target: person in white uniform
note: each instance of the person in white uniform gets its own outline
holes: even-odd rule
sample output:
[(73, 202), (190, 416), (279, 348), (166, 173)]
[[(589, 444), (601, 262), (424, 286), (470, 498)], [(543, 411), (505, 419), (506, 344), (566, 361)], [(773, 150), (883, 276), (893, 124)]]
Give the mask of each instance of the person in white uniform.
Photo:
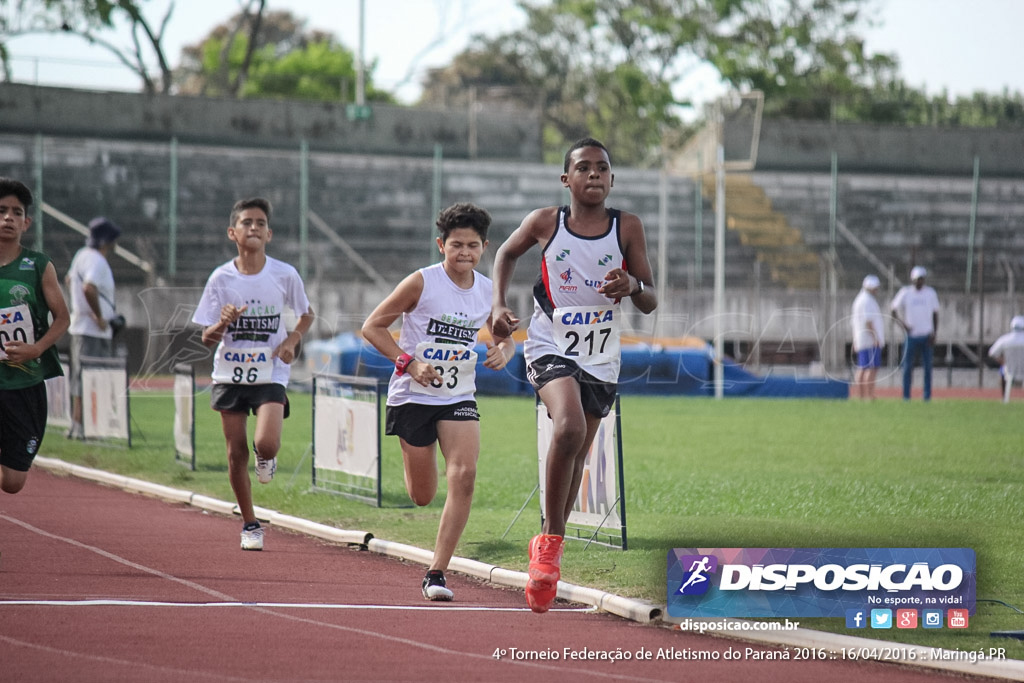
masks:
[[(424, 599), (447, 601), (454, 597), (444, 574), (469, 518), (480, 450), (479, 414), (475, 398), (476, 351), (478, 331), (489, 324), (492, 281), (475, 270), (485, 249), (491, 218), (485, 210), (469, 203), (457, 203), (439, 212), (437, 246), (444, 260), (411, 273), (375, 309), (361, 327), (364, 338), (396, 365), (390, 380), (386, 405), (386, 434), (398, 436), (403, 456), (407, 492), (415, 505), (427, 506), (436, 496), (438, 481), (436, 450), (438, 445), (444, 458), (448, 490), (439, 525), (432, 561), (421, 585)], [(484, 367), (497, 371), (503, 369), (516, 352), (513, 339), (507, 338), (496, 344), (487, 341)], [(395, 340), (388, 328), (401, 316), (402, 324), (399, 340)]]
[(895, 319), (904, 329), (906, 333), (903, 361), (903, 399), (910, 401), (913, 371), (918, 356), (922, 358), (923, 374), (923, 400), (930, 401), (932, 392), (932, 372), (933, 352), (938, 324), (939, 301), (935, 289), (924, 284), (927, 273), (925, 267), (915, 266), (911, 271), (912, 285), (901, 287), (891, 303), (891, 310)]
[(855, 366), (854, 383), (858, 397), (862, 400), (874, 400), (877, 374), (882, 358), (882, 350), (885, 344), (882, 314), (876, 298), (880, 283), (879, 278), (874, 275), (869, 275), (864, 278), (861, 290), (853, 302), (851, 313), (851, 322), (853, 334), (853, 349), (855, 356)]
[[(212, 374), (211, 407), (220, 412), (229, 465), (229, 477), (243, 521), (241, 544), (242, 550), (263, 550), (264, 532), (254, 513), (250, 478), (247, 418), (250, 413), (257, 415), (253, 445), (258, 481), (265, 484), (271, 481), (276, 470), (276, 457), (280, 448), (283, 419), (288, 416), (287, 387), (298, 344), (313, 323), (314, 315), (298, 272), (290, 265), (266, 255), (266, 247), (273, 237), (270, 226), (271, 206), (268, 200), (257, 197), (237, 201), (231, 211), (227, 236), (237, 246), (238, 256), (214, 270), (207, 282), (192, 321), (203, 326), (202, 341), (207, 346), (216, 345)], [(298, 320), (292, 332), (285, 328), (284, 309), (291, 309)]]
[(1011, 331), (999, 337), (989, 349), (988, 355), (1000, 364), (1001, 388), (1001, 396), (1007, 396), (1006, 389), (1007, 376), (1011, 375), (1014, 382), (1024, 380), (1024, 375), (1010, 370), (1007, 365), (1008, 361), (1007, 356), (1011, 354), (1019, 354), (1024, 346), (1024, 316), (1018, 315), (1011, 318)]
[(602, 419), (614, 405), (620, 364), (621, 300), (628, 297), (643, 314), (653, 312), (658, 301), (650, 286), (653, 281), (642, 222), (638, 216), (607, 207), (605, 203), (614, 182), (610, 156), (604, 145), (591, 137), (576, 141), (566, 153), (561, 183), (571, 193), (569, 206), (540, 208), (530, 213), (496, 253), (493, 276), (495, 282), (491, 314), (498, 338), (512, 333), (519, 321), (507, 305), (506, 296), (517, 260), (536, 244), (542, 249), (541, 273), (533, 292), (535, 304), (524, 350), (528, 377), (553, 421), (553, 436), (547, 456), (544, 532), (532, 538), (528, 550), (530, 560), (526, 599), (533, 612), (546, 612), (556, 596), (567, 519), (579, 491), (587, 455)]
[(115, 299), (115, 280), (108, 260), (121, 233), (121, 228), (105, 217), (97, 217), (89, 222), (89, 236), (85, 245), (74, 256), (64, 282), (69, 292), (71, 316), (70, 329), (71, 336), (69, 390), (71, 400), (72, 422), (66, 438), (84, 439), (82, 395), (82, 357), (108, 358), (114, 355), (112, 320), (116, 318)]

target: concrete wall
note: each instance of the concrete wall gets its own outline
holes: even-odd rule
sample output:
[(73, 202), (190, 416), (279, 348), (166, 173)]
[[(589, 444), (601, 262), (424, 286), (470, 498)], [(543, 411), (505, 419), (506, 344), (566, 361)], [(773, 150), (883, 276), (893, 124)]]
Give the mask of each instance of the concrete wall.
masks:
[(296, 149), (304, 139), (311, 149), (392, 155), (431, 156), (437, 143), (443, 146), (446, 156), (460, 158), (503, 158), (537, 162), (541, 157), (539, 116), (531, 112), (469, 111), (432, 110), (372, 104), (372, 115), (367, 120), (349, 120), (346, 104), (274, 100), (244, 100), (92, 91), (0, 83), (0, 131), (21, 133), (140, 140), (168, 141), (173, 137), (185, 143), (271, 147)]
[[(881, 125), (780, 120), (767, 120), (762, 123), (757, 161), (757, 171), (780, 170), (819, 171), (830, 172), (831, 153), (836, 151), (841, 170), (849, 172), (970, 175), (973, 171), (975, 155), (979, 158), (981, 172), (987, 176), (1024, 176), (1024, 129), (985, 129), (885, 126)], [(737, 130), (734, 134), (741, 137), (745, 131)]]

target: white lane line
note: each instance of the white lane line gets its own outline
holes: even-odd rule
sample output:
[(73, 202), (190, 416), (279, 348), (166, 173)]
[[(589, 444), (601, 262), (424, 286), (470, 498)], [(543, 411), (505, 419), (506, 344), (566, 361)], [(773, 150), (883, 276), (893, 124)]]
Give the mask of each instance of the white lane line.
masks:
[[(381, 605), (359, 604), (307, 603), (246, 602), (235, 601), (213, 602), (176, 602), (121, 599), (47, 600), (14, 600), (0, 600), (0, 608), (10, 606), (46, 606), (69, 607), (108, 606), (148, 607), (187, 607), (191, 608), (228, 607), (291, 609), (371, 610), (418, 611), (505, 612), (530, 612), (529, 607), (502, 607), (442, 605)], [(597, 613), (597, 609), (592, 607), (585, 608), (555, 608), (549, 612), (574, 612)]]
[(17, 519), (1, 514), (0, 518), (44, 537), (62, 542), (94, 553), (113, 561), (143, 572), (183, 585), (217, 599), (227, 601), (235, 601), (234, 597), (206, 587), (200, 584), (168, 574), (159, 570), (141, 565), (109, 552), (73, 539), (56, 535)]
[[(329, 623), (253, 605), (246, 605), (251, 611), (291, 621), (399, 644), (420, 650), (490, 664), (495, 661), (490, 654), (460, 651), (412, 639), (366, 629)], [(239, 602), (235, 598), (193, 582), (130, 561), (114, 554), (78, 541), (50, 533), (15, 518), (0, 513), (1, 519), (48, 538), (67, 543), (143, 572), (185, 585), (224, 601)], [(506, 665), (555, 672), (564, 676), (568, 672), (575, 672), (593, 678), (646, 682), (663, 680), (624, 675), (571, 666), (553, 666), (538, 662), (505, 659), (501, 662)], [(73, 656), (79, 653), (59, 651)], [(23, 641), (13, 641), (24, 645)]]

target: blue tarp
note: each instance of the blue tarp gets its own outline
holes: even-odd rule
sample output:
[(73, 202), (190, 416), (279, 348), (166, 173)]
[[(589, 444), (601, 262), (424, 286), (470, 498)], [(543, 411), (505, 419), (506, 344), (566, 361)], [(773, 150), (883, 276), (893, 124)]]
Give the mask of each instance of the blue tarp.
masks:
[[(710, 348), (665, 348), (646, 345), (623, 346), (619, 388), (621, 394), (710, 396), (714, 395), (712, 355)], [(724, 366), (724, 396), (804, 398), (849, 398), (849, 384), (845, 381), (824, 377), (802, 377), (788, 374), (784, 375), (770, 367), (766, 375), (756, 375), (727, 359)], [(384, 382), (389, 381), (394, 365), (354, 334), (346, 333), (332, 339), (307, 343), (305, 350), (306, 364), (310, 371), (375, 377)], [(498, 373), (482, 366), (487, 349), (482, 343), (474, 348), (479, 357), (476, 379), (478, 393), (485, 395), (531, 395), (533, 391), (526, 379), (525, 364), (521, 348), (506, 368)]]

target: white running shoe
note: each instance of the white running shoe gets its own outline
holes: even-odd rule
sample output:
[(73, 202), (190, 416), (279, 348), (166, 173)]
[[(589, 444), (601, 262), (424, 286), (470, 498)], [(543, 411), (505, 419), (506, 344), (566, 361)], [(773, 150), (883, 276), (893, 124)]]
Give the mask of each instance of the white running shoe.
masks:
[(276, 472), (276, 458), (266, 459), (261, 459), (257, 453), (255, 468), (259, 483), (266, 484), (271, 482)]
[(453, 592), (447, 587), (444, 575), (441, 570), (429, 570), (422, 581), (422, 590), (424, 598), (433, 601), (451, 601), (453, 598)]
[(261, 526), (251, 529), (243, 529), (241, 533), (241, 549), (259, 551), (263, 550), (264, 530)]

